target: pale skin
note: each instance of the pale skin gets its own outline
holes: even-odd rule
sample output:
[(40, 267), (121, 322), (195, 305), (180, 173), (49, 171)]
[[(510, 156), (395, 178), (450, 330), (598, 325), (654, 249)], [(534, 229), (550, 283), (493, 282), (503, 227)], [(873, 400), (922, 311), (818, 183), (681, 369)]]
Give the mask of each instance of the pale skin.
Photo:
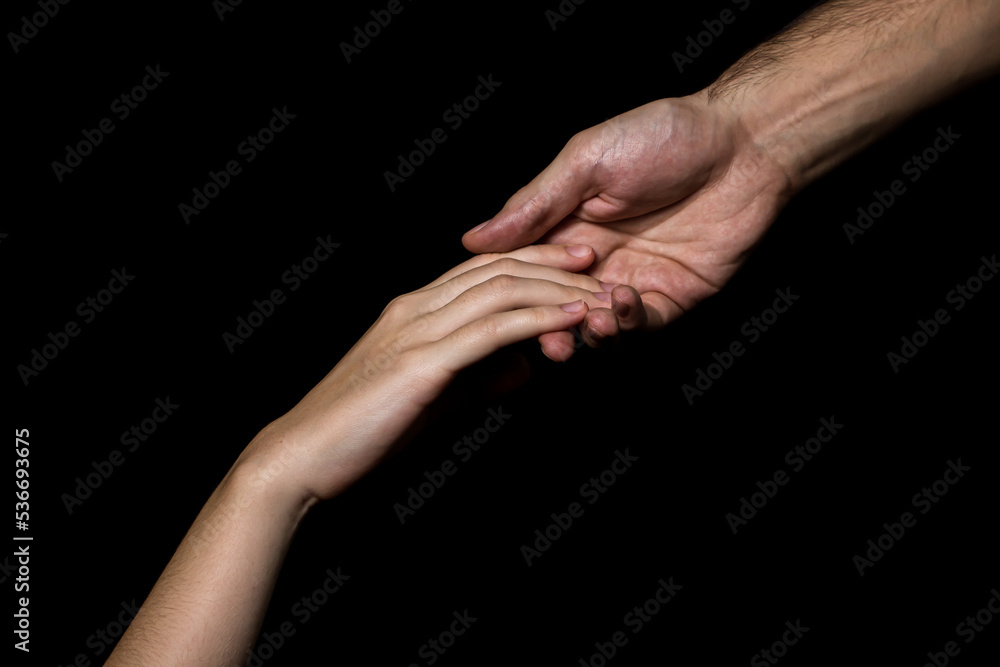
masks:
[[(597, 251), (597, 260), (587, 272), (614, 288), (612, 307), (592, 309), (580, 331), (592, 347), (617, 338), (620, 331), (660, 329), (721, 289), (740, 268), (792, 196), (920, 110), (1000, 71), (1000, 4), (994, 0), (834, 0), (809, 11), (779, 35), (744, 56), (709, 87), (691, 96), (654, 101), (574, 135), (549, 166), (510, 199), (496, 216), (466, 233), (462, 243), (473, 252), (504, 251), (533, 242), (588, 244)], [(564, 331), (539, 337), (545, 354), (561, 362), (574, 354), (573, 337)]]
[(287, 550), (300, 521), (314, 504), (337, 496), (410, 437), (415, 427), (460, 371), (512, 343), (579, 325), (590, 307), (609, 303), (598, 280), (581, 273), (595, 258), (592, 249), (582, 246), (538, 245), (503, 255), (480, 255), (465, 262), (422, 289), (397, 297), (330, 373), (289, 412), (265, 427), (248, 445), (203, 508), (106, 665), (204, 665), (213, 667), (246, 664)]
[(508, 250), (540, 239), (556, 245), (527, 246), (506, 255), (479, 255), (422, 289), (397, 298), (337, 366), (288, 413), (268, 425), (252, 440), (208, 500), (106, 665), (236, 665), (246, 663), (294, 531), (310, 508), (341, 493), (410, 436), (429, 407), (461, 370), (512, 342), (538, 337), (547, 356), (562, 361), (573, 353), (572, 327), (579, 327), (592, 346), (616, 338), (620, 331), (659, 329), (722, 288), (745, 261), (791, 196), (912, 114), (1000, 70), (1000, 3), (987, 0), (836, 0), (812, 10), (783, 33), (744, 57), (707, 89), (689, 97), (658, 100), (577, 134), (546, 170), (513, 197), (489, 223), (467, 233), (462, 242), (475, 253)]

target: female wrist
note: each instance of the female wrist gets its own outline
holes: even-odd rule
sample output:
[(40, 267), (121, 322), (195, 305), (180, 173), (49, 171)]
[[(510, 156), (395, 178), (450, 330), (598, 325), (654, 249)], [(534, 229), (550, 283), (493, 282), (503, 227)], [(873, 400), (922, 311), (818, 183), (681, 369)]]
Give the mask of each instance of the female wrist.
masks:
[(287, 433), (282, 432), (272, 424), (261, 431), (244, 450), (231, 469), (224, 482), (228, 486), (231, 499), (243, 508), (259, 503), (271, 506), (300, 519), (319, 499), (303, 481), (299, 468), (304, 463), (300, 449)]

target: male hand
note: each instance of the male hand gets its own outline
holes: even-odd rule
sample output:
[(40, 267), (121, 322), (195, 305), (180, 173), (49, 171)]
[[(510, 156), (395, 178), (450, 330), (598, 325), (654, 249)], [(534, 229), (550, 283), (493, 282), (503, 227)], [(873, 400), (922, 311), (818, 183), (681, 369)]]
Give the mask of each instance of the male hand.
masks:
[[(661, 328), (721, 288), (740, 267), (792, 194), (791, 180), (781, 168), (752, 143), (735, 112), (722, 102), (710, 103), (703, 92), (693, 96), (652, 102), (576, 134), (546, 169), (512, 197), (494, 218), (464, 235), (463, 244), (472, 252), (507, 251), (541, 239), (546, 243), (590, 245), (598, 257), (586, 271), (612, 293), (611, 308), (592, 308), (580, 330), (585, 341), (593, 346), (614, 338), (620, 330)], [(553, 332), (539, 337), (545, 354), (560, 361), (573, 353), (573, 338), (569, 332)]]
[[(506, 251), (542, 238), (549, 243), (583, 243), (596, 249), (597, 261), (586, 271), (613, 289), (611, 308), (591, 309), (580, 329), (591, 346), (616, 335), (619, 329), (658, 329), (719, 290), (738, 269), (792, 195), (874, 141), (918, 111), (1000, 71), (996, 34), (1000, 23), (1000, 2), (980, 0), (958, 3), (947, 0), (840, 0), (820, 4), (801, 16), (778, 35), (743, 56), (706, 89), (688, 97), (655, 101), (575, 135), (547, 169), (512, 197), (497, 216), (463, 236), (464, 245), (473, 252)], [(574, 348), (568, 331), (540, 336), (545, 353), (556, 359), (568, 358)]]

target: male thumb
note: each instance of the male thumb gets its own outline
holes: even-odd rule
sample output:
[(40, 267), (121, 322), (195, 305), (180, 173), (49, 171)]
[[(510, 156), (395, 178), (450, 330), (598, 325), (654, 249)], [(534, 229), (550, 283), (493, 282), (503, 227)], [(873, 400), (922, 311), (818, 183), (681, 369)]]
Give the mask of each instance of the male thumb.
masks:
[(539, 239), (549, 230), (575, 210), (583, 200), (592, 196), (597, 191), (592, 176), (593, 171), (579, 168), (580, 161), (569, 158), (570, 153), (567, 146), (545, 170), (508, 200), (502, 210), (490, 220), (472, 229), (463, 236), (463, 245), (473, 253), (494, 252), (506, 252), (529, 244)]

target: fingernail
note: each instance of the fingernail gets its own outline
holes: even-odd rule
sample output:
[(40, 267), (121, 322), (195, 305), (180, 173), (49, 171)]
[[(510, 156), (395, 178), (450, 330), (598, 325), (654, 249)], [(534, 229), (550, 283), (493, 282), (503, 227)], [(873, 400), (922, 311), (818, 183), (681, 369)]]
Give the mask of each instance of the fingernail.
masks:
[(561, 308), (565, 311), (575, 313), (581, 311), (585, 306), (583, 299), (561, 305)]
[(579, 258), (586, 257), (590, 252), (590, 247), (585, 245), (573, 245), (566, 248), (567, 252), (572, 255)]
[(601, 287), (607, 292), (612, 292), (614, 287), (618, 285), (612, 283), (600, 282)]
[(483, 228), (491, 222), (491, 220), (487, 221), (482, 223), (473, 228), (466, 233), (470, 233), (469, 234), (477, 232)]
[(593, 292), (594, 296), (598, 299), (605, 302), (609, 302), (612, 300), (610, 292)]

